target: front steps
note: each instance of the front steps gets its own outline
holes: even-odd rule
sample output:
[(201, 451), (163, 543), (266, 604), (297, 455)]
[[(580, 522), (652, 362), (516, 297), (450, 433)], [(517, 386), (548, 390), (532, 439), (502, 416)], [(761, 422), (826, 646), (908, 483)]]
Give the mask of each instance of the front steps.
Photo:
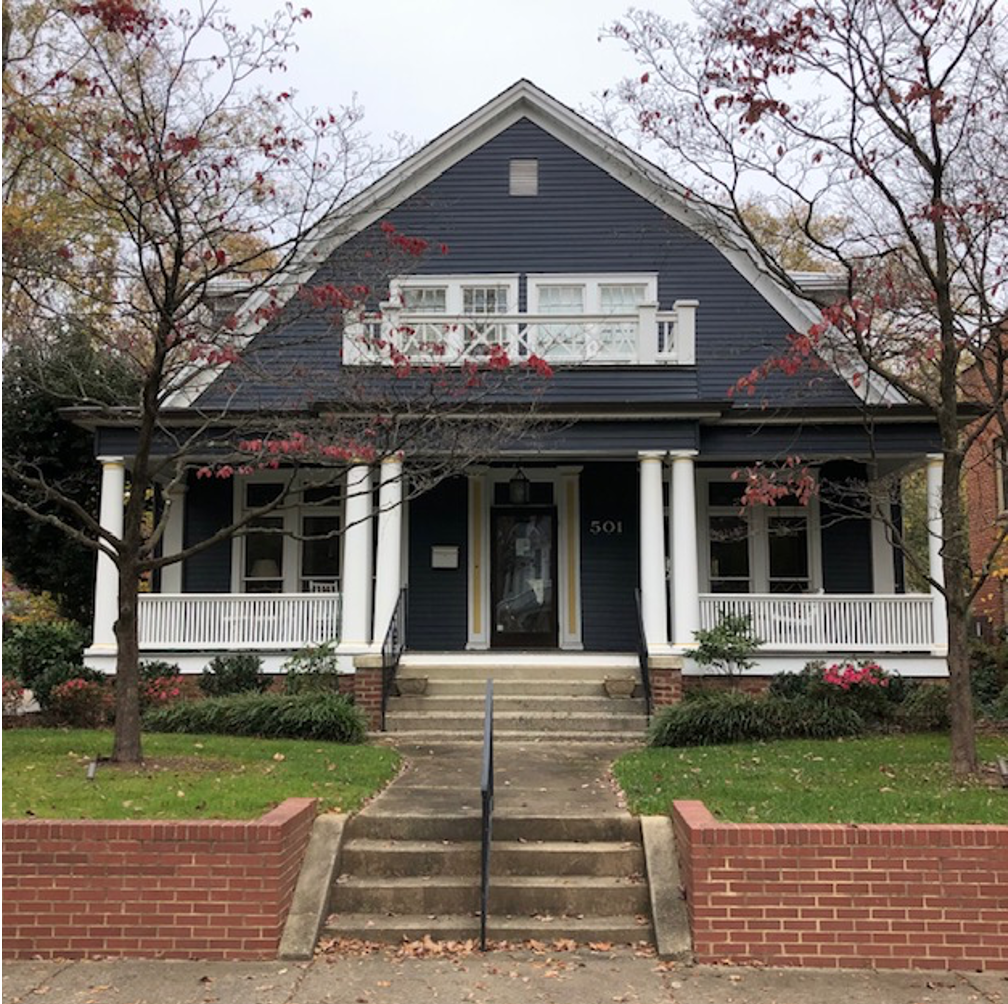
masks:
[(606, 677), (638, 678), (639, 672), (635, 656), (588, 656), (563, 653), (516, 653), (506, 656), (407, 654), (402, 658), (397, 681), (420, 677), (428, 680), (423, 696), (398, 696), (389, 699), (385, 730), (401, 741), (478, 741), (482, 738), (484, 696), (488, 677), (494, 680), (494, 735), (497, 742), (532, 741), (603, 741), (640, 742), (647, 724), (643, 696), (611, 700), (603, 689)]
[[(491, 941), (555, 941), (631, 943), (653, 939), (639, 820), (626, 816), (543, 817), (502, 814), (495, 817), (491, 859), (488, 936)], [(392, 943), (429, 937), (438, 940), (462, 940), (479, 937), (480, 818), (470, 811), (432, 815), (369, 815), (367, 810), (350, 821), (343, 850), (342, 872), (332, 886), (326, 936)]]

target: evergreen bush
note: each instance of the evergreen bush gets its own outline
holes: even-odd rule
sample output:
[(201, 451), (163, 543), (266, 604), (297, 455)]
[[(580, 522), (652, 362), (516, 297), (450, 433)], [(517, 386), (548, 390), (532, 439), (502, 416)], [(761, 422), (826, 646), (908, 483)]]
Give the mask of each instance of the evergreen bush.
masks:
[(262, 658), (250, 653), (215, 656), (204, 669), (199, 682), (199, 686), (202, 692), (209, 697), (222, 697), (251, 692), (261, 693), (268, 689), (271, 682), (270, 678), (262, 673)]

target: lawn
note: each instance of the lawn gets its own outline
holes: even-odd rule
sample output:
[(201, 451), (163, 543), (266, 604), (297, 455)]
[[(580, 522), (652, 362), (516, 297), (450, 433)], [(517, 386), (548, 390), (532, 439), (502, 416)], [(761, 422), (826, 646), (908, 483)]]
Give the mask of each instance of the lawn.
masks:
[[(946, 735), (903, 735), (823, 741), (796, 740), (703, 747), (648, 749), (626, 754), (612, 768), (633, 812), (643, 814), (667, 814), (676, 799), (701, 799), (718, 818), (731, 822), (884, 823), (1008, 823), (1008, 789), (986, 783), (956, 784), (949, 768), (949, 744)], [(986, 737), (979, 741), (980, 755), (986, 762), (1008, 754), (1008, 737)]]
[(94, 756), (111, 754), (112, 734), (107, 731), (43, 729), (18, 729), (3, 732), (3, 818), (28, 818), (92, 819), (255, 818), (290, 796), (318, 796), (321, 810), (353, 811), (397, 774), (399, 755), (389, 748), (305, 741), (171, 734), (145, 734), (144, 751), (149, 762), (143, 769), (125, 770), (101, 763), (93, 781), (86, 778), (87, 765)]

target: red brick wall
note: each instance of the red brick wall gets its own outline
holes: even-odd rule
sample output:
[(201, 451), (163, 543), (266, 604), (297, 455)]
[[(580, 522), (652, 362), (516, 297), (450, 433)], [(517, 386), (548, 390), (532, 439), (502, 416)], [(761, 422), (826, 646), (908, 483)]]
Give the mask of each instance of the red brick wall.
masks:
[(678, 703), (682, 700), (683, 682), (681, 670), (677, 668), (659, 667), (650, 667), (649, 672), (653, 706), (658, 707)]
[(381, 710), (383, 675), (382, 667), (357, 666), (354, 676), (354, 688), (355, 704), (364, 714), (367, 720), (369, 729), (378, 730), (381, 726)]
[(10, 958), (115, 956), (196, 959), (258, 959), (275, 957), (315, 814), (316, 799), (291, 798), (256, 821), (3, 821), (3, 955)]
[(700, 801), (674, 802), (673, 818), (697, 960), (798, 966), (1008, 970), (1008, 826), (882, 826), (729, 824), (717, 822)]
[(691, 676), (683, 678), (684, 692), (691, 693), (708, 690), (725, 691), (734, 690), (738, 692), (747, 694), (760, 695), (766, 692), (773, 677), (763, 676), (739, 676), (733, 680), (723, 676), (709, 676)]

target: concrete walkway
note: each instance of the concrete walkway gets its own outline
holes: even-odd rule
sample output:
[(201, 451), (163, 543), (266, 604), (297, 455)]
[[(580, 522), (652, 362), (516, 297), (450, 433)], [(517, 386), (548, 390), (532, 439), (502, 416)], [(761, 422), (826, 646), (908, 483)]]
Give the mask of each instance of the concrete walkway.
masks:
[[(495, 815), (598, 817), (627, 815), (608, 774), (611, 763), (632, 746), (619, 743), (532, 743), (504, 743), (495, 748)], [(469, 743), (392, 743), (409, 762), (403, 773), (363, 811), (370, 813), (439, 814), (453, 812), (480, 812), (481, 744)]]
[(1008, 978), (1003, 974), (908, 973), (696, 967), (679, 968), (628, 951), (599, 953), (532, 953), (525, 951), (436, 958), (401, 958), (392, 952), (317, 958), (310, 963), (58, 962), (5, 963), (3, 979), (3, 1004), (328, 1004), (410, 1004), (427, 1001), (476, 1004), (656, 1004), (661, 1001), (676, 1004), (997, 1004), (1008, 1001)]

